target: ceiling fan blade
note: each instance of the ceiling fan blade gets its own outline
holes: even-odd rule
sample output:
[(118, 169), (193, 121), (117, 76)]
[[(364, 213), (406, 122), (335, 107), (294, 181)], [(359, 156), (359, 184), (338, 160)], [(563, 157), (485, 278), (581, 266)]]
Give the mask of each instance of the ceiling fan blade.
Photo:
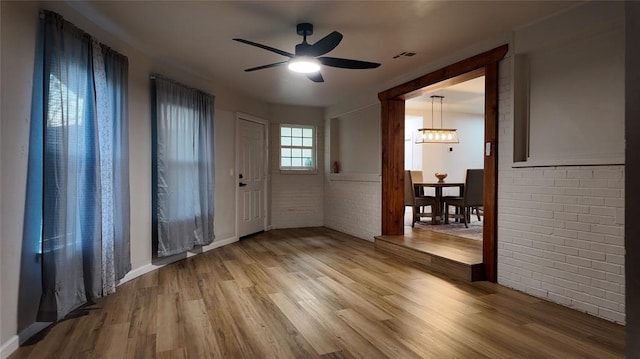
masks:
[(335, 48), (342, 41), (343, 35), (337, 31), (333, 31), (333, 32), (323, 38), (312, 45), (311, 46), (308, 51), (308, 55), (315, 57), (323, 55), (329, 52)]
[(377, 68), (382, 64), (377, 63), (355, 60), (339, 58), (327, 57), (319, 57), (318, 59), (321, 64), (328, 66), (340, 68), (353, 69), (366, 69)]
[(284, 65), (288, 63), (288, 61), (281, 61), (283, 62), (278, 62), (252, 68), (250, 68), (243, 71), (248, 72), (264, 69)]
[(294, 54), (274, 48), (272, 47), (257, 43), (247, 40), (236, 38), (233, 39), (233, 40), (250, 45), (264, 49), (278, 54), (284, 56), (291, 58), (293, 58)]
[(313, 81), (318, 83), (320, 82), (324, 82), (324, 80), (320, 72), (315, 72), (317, 73), (308, 73), (306, 74), (309, 79)]

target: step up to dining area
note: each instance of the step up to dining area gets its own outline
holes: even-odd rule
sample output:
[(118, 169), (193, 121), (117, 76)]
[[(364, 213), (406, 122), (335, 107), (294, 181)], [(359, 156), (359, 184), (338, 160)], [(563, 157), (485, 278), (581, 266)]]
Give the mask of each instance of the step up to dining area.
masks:
[(484, 273), (482, 253), (482, 241), (459, 237), (431, 231), (406, 228), (404, 235), (384, 235), (375, 237), (375, 246), (376, 250), (392, 255), (398, 258), (412, 262), (419, 267), (446, 275), (452, 278), (470, 282), (484, 280)]

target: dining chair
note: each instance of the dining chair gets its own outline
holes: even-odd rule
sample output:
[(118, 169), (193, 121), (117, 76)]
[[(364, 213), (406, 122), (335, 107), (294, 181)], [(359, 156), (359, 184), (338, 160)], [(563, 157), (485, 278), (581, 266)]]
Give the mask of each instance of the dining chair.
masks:
[[(423, 182), (423, 175), (422, 171), (410, 171), (410, 172), (412, 183), (416, 183)], [(424, 196), (425, 194), (425, 189), (421, 186), (417, 192), (418, 196)]]
[[(445, 216), (445, 224), (449, 224), (449, 217), (451, 216), (462, 220), (467, 228), (470, 221), (470, 217), (473, 210), (475, 209), (480, 221), (480, 214), (483, 203), (483, 185), (484, 169), (467, 169), (465, 177), (465, 182), (462, 196), (446, 196), (442, 198), (445, 204), (444, 212)], [(450, 205), (456, 207), (455, 214), (450, 214), (449, 210)]]
[[(415, 223), (419, 221), (423, 217), (432, 217), (433, 207), (436, 203), (435, 197), (429, 196), (421, 196), (419, 190), (414, 187), (414, 181), (412, 177), (412, 172), (414, 171), (405, 170), (404, 191), (404, 202), (405, 206), (412, 206), (412, 219), (411, 226), (414, 227)], [(426, 212), (426, 207), (430, 208), (432, 212)]]

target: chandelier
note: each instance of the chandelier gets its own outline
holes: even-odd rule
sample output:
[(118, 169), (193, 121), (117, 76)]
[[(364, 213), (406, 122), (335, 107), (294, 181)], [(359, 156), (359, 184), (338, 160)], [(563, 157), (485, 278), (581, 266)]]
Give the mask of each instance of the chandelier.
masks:
[[(423, 128), (418, 130), (418, 135), (415, 144), (430, 143), (459, 143), (456, 129), (447, 129), (443, 128), (443, 102), (444, 96), (438, 95), (431, 95), (431, 108), (432, 112), (431, 121), (431, 128)], [(440, 128), (434, 128), (434, 100), (439, 98), (440, 104)]]

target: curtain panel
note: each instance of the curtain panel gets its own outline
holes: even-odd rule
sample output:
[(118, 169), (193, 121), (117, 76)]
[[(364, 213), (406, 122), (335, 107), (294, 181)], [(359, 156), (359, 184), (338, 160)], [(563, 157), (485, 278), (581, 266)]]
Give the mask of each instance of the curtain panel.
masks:
[(115, 283), (130, 270), (129, 239), (128, 131), (127, 101), (128, 58), (105, 47), (55, 13), (44, 10), (41, 15), (34, 81), (31, 126), (29, 144), (27, 191), (28, 206), (25, 210), (24, 242), (41, 245), (42, 273), (42, 294), (38, 316), (39, 321), (55, 321), (87, 302), (115, 291)]
[(156, 75), (152, 83), (154, 96), (153, 123), (154, 133), (154, 181), (153, 185), (155, 198), (154, 220), (156, 224), (157, 248), (157, 257), (163, 257), (184, 252), (203, 245), (210, 244), (214, 238), (214, 97), (195, 89), (190, 88)]

